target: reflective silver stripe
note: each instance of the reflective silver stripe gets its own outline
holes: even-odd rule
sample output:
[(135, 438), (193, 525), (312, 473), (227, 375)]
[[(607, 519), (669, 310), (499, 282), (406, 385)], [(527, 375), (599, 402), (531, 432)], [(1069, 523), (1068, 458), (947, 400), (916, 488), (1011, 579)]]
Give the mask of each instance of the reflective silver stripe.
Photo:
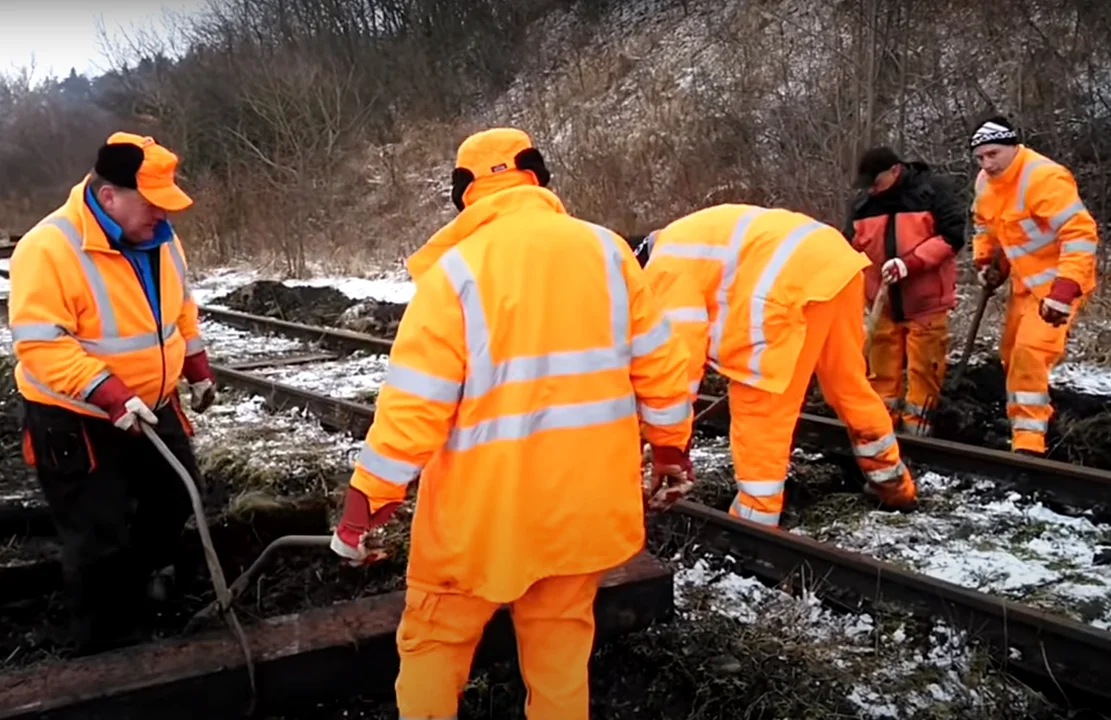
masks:
[(1049, 393), (1024, 391), (1007, 392), (1007, 400), (1009, 403), (1035, 406), (1042, 406), (1049, 405), (1050, 401)]
[(23, 372), (27, 381), (40, 392), (61, 402), (81, 408), (98, 417), (108, 419), (107, 413), (100, 408), (84, 401), (91, 392), (105, 377), (107, 373), (100, 373), (82, 390), (80, 399), (60, 394), (50, 388), (36, 378), (24, 367)]
[[(111, 373), (107, 370), (102, 370), (93, 377), (80, 392), (79, 395), (82, 400), (87, 400), (88, 398), (102, 382), (110, 377)], [(63, 397), (59, 395), (55, 395), (58, 397)], [(29, 373), (27, 377), (31, 377)]]
[(692, 307), (683, 307), (666, 310), (664, 314), (671, 322), (709, 322), (708, 310), (704, 307)]
[(985, 234), (988, 232), (988, 228), (984, 225), (980, 224), (974, 224), (974, 234)]
[[(762, 208), (748, 208), (738, 220), (732, 231), (728, 245), (725, 249), (724, 264), (721, 281), (715, 291), (717, 308), (715, 317), (710, 330), (709, 362), (716, 368), (720, 366), (719, 354), (724, 325), (729, 310), (727, 293), (734, 283), (744, 239), (751, 222), (767, 211)], [(719, 250), (721, 246), (697, 246), (702, 248)]]
[(925, 417), (927, 411), (925, 407), (913, 403), (907, 402), (904, 405), (904, 411), (912, 416), (921, 417)]
[[(651, 329), (631, 339), (628, 290), (622, 270), (623, 254), (612, 234), (599, 226), (590, 224), (601, 246), (606, 271), (613, 344), (608, 347), (577, 351), (564, 351), (526, 357), (515, 357), (495, 364), (490, 353), (491, 338), (476, 280), (458, 248), (451, 248), (439, 261), (460, 302), (464, 321), (469, 373), (462, 384), (462, 398), (480, 397), (507, 382), (517, 382), (627, 368), (632, 358), (652, 352), (670, 336), (670, 325), (665, 317)], [(521, 439), (543, 431), (587, 427), (636, 417), (638, 409), (637, 397), (631, 394), (622, 397), (591, 402), (552, 406), (525, 413), (498, 416), (469, 426), (454, 426), (445, 446), (452, 451), (464, 451), (489, 442)], [(645, 421), (654, 425), (655, 412), (668, 426), (683, 420), (691, 411), (689, 400), (685, 400), (674, 408), (652, 409), (642, 405)]]
[(1048, 421), (1040, 420), (1029, 418), (1013, 418), (1011, 421), (1011, 426), (1013, 430), (1018, 430), (1047, 433), (1048, 427)]
[(627, 418), (635, 417), (637, 408), (635, 397), (631, 394), (619, 398), (600, 401), (551, 406), (527, 413), (497, 416), (468, 427), (457, 426), (452, 429), (447, 442), (448, 449), (455, 451), (465, 451), (486, 443), (502, 440), (518, 440), (540, 432), (563, 429), (580, 429), (594, 425), (607, 424)]
[(731, 506), (731, 508), (739, 518), (747, 520), (767, 526), (778, 526), (781, 513), (760, 511), (741, 504), (739, 498), (735, 498)]
[(1089, 240), (1073, 240), (1062, 243), (1061, 250), (1062, 253), (1080, 253), (1095, 254), (1098, 248), (1097, 242)]
[(463, 383), (446, 378), (435, 376), (424, 372), (392, 361), (389, 365), (386, 379), (383, 385), (392, 387), (413, 395), (432, 401), (449, 403), (460, 401)]
[(186, 340), (185, 351), (186, 356), (190, 356), (202, 352), (205, 348), (205, 342), (202, 337), (199, 336)]
[[(154, 348), (160, 346), (160, 340), (157, 332), (149, 332), (136, 335), (111, 338), (107, 337), (100, 340), (90, 340), (78, 339), (78, 343), (87, 351), (96, 355), (106, 355), (121, 354)], [(163, 327), (161, 341), (167, 340), (178, 330), (175, 322)]]
[(900, 478), (904, 475), (906, 468), (901, 460), (895, 466), (887, 468), (868, 471), (864, 473), (868, 480), (875, 483), (886, 483)]
[(1057, 276), (1057, 269), (1053, 267), (1044, 271), (1028, 276), (1021, 277), (1021, 280), (1028, 289), (1032, 289), (1053, 281)]
[(371, 474), (388, 482), (399, 485), (404, 485), (416, 479), (421, 472), (421, 468), (413, 464), (387, 457), (383, 455), (368, 444), (364, 443), (357, 458), (358, 465)]
[(83, 241), (77, 229), (68, 218), (56, 216), (44, 219), (42, 224), (53, 226), (62, 232), (75, 252), (84, 276), (92, 294), (101, 323), (102, 336), (106, 338), (120, 337), (115, 315), (103, 277), (93, 261), (83, 249)]
[(1046, 158), (1034, 158), (1029, 162), (1025, 164), (1021, 172), (1018, 187), (1018, 194), (1015, 209), (1021, 211), (1025, 211), (1025, 199), (1032, 171), (1036, 168), (1044, 165), (1051, 164)]
[(610, 300), (614, 346), (578, 351), (560, 351), (537, 356), (515, 357), (494, 365), (489, 352), (490, 335), (475, 278), (456, 247), (445, 253), (440, 262), (459, 299), (463, 311), (468, 358), (470, 366), (468, 375), (463, 384), (463, 396), (467, 398), (479, 397), (506, 383), (531, 381), (549, 377), (575, 375), (627, 367), (632, 353), (643, 354), (652, 351), (666, 340), (671, 330), (665, 320), (647, 332), (629, 341), (628, 292), (621, 269), (621, 256), (616, 244), (606, 231), (592, 225), (603, 247)]
[[(55, 216), (44, 219), (40, 224), (52, 226), (61, 231), (75, 252), (85, 280), (92, 294), (101, 326), (101, 337), (94, 339), (75, 337), (84, 350), (95, 355), (108, 355), (132, 352), (158, 347), (161, 341), (169, 340), (177, 330), (176, 321), (163, 326), (161, 339), (156, 331), (127, 336), (120, 335), (117, 320), (104, 279), (92, 258), (83, 250), (83, 240), (74, 224), (67, 217)], [(184, 287), (184, 264), (175, 246), (171, 241), (171, 254)], [(186, 354), (192, 354), (187, 345)]]
[(773, 497), (784, 491), (785, 487), (785, 480), (739, 480), (735, 480), (738, 491), (753, 497)]
[(192, 299), (191, 292), (187, 277), (184, 259), (179, 252), (176, 243), (172, 238), (169, 244), (171, 257), (178, 274), (183, 291), (183, 302), (187, 302)]
[(777, 247), (758, 279), (753, 291), (750, 307), (750, 342), (752, 346), (752, 353), (749, 360), (749, 370), (754, 374), (754, 380), (761, 378), (760, 361), (767, 346), (767, 340), (764, 328), (764, 315), (767, 298), (771, 293), (775, 283), (783, 269), (804, 239), (814, 231), (825, 227), (821, 222), (810, 221), (792, 230)]
[(631, 347), (632, 357), (643, 357), (650, 354), (667, 342), (671, 335), (670, 323), (667, 317), (661, 317), (660, 321), (646, 332), (632, 338)]
[(23, 341), (51, 341), (66, 336), (67, 332), (64, 328), (52, 323), (20, 323), (10, 327), (12, 343)]
[(854, 456), (868, 458), (878, 456), (879, 454), (895, 445), (896, 438), (894, 433), (890, 433), (874, 441), (862, 443), (853, 446)]
[(727, 262), (729, 258), (729, 248), (718, 245), (694, 244), (669, 244), (655, 250), (650, 261), (659, 256), (669, 256), (690, 259), (714, 260)]
[(663, 408), (653, 408), (643, 403), (638, 403), (638, 410), (643, 421), (651, 425), (660, 426), (674, 425), (683, 421), (691, 414), (692, 410), (689, 400), (685, 400)]

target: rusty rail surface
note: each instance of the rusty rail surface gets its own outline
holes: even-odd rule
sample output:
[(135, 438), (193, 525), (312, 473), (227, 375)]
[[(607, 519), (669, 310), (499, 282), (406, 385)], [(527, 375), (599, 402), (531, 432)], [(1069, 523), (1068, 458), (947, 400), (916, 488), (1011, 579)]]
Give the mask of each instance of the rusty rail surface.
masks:
[[(237, 717), (248, 702), (242, 655), (237, 643), (224, 631), (212, 631), (191, 638), (159, 641), (83, 658), (49, 662), (0, 675), (0, 718), (145, 720), (154, 717)], [(398, 662), (395, 635), (404, 600), (402, 591), (263, 620), (246, 628), (258, 671), (258, 717), (306, 710), (322, 700), (392, 692)], [(648, 553), (641, 553), (623, 566), (611, 571), (602, 584), (595, 607), (598, 637), (603, 640), (670, 619), (673, 612), (673, 572)], [(514, 648), (508, 613), (502, 608), (487, 629), (476, 663), (510, 656)]]
[[(898, 437), (902, 452), (909, 460), (952, 471), (982, 474), (994, 479), (1011, 483), (1025, 490), (1043, 493), (1050, 499), (1063, 505), (1094, 510), (1101, 515), (1111, 515), (1111, 471), (949, 441), (900, 433)], [(360, 349), (364, 351), (388, 353), (392, 343), (388, 340), (350, 331), (305, 325), (221, 309), (202, 307), (202, 313), (214, 320), (261, 332), (272, 332), (315, 342), (324, 347), (344, 352)], [(797, 443), (827, 451), (851, 454), (846, 426), (837, 419), (802, 413), (794, 436)], [(239, 383), (262, 395), (275, 394), (289, 400), (300, 391), (265, 380), (242, 377), (228, 378), (231, 384)], [(314, 412), (323, 411), (328, 421), (341, 420), (356, 411), (352, 406), (358, 405), (369, 419), (373, 415), (373, 407), (350, 403), (337, 415), (333, 411), (340, 406), (330, 407), (316, 399), (304, 397), (299, 402)], [(717, 433), (728, 433), (728, 412), (723, 403), (699, 423), (699, 430)], [(705, 409), (718, 398), (701, 394), (695, 408), (696, 413)], [(365, 432), (366, 424), (350, 421), (347, 427), (341, 424), (332, 426), (357, 433)]]

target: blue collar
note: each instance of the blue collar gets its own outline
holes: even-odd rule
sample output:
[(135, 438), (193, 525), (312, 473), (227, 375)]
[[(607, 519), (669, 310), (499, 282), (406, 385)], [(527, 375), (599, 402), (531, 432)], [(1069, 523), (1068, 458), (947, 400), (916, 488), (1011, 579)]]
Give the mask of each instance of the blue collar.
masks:
[(161, 220), (156, 224), (154, 237), (150, 240), (139, 243), (131, 243), (124, 241), (122, 228), (106, 213), (94, 196), (91, 187), (86, 186), (85, 193), (85, 201), (113, 248), (120, 251), (133, 250), (151, 250), (173, 240), (174, 233), (171, 224), (166, 220)]

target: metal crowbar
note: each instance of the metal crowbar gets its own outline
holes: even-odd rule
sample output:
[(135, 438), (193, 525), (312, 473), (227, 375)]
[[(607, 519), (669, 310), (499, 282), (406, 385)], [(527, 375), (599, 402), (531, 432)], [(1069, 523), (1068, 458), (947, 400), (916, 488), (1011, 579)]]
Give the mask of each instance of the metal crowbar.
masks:
[(145, 422), (139, 421), (142, 432), (177, 473), (188, 490), (207, 565), (215, 592), (220, 613), (224, 616), (230, 628), (235, 635), (245, 657), (250, 687), (250, 700), (246, 715), (253, 714), (256, 701), (255, 669), (247, 638), (231, 606), (231, 596), (217, 555), (213, 546), (202, 503), (197, 487), (190, 474), (169, 449), (151, 426)]

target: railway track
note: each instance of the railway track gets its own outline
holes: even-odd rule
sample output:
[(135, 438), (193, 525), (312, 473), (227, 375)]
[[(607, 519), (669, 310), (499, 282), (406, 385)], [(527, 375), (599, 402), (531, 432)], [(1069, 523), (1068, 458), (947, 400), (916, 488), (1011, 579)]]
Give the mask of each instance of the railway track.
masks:
[[(860, 609), (897, 606), (923, 618), (941, 618), (975, 636), (1009, 671), (1035, 680), (1073, 706), (1106, 707), (1111, 698), (1111, 633), (802, 537), (739, 521), (711, 507), (685, 501), (662, 520), (695, 526), (706, 546), (736, 558), (740, 567), (767, 582), (796, 586), (819, 580), (824, 592)], [(245, 703), (247, 686), (242, 659), (235, 641), (226, 632), (214, 631), (200, 636), (148, 643), (85, 659), (69, 660), (0, 674), (0, 717), (140, 717), (158, 708), (201, 713), (233, 713)], [(286, 709), (311, 700), (296, 690), (313, 687), (313, 696), (364, 690), (388, 692), (397, 660), (392, 643), (402, 595), (393, 593), (263, 620), (247, 629), (257, 663), (261, 707)], [(213, 308), (202, 308), (205, 318), (241, 328), (296, 337), (331, 351), (213, 366), (222, 384), (262, 395), (273, 408), (305, 408), (331, 429), (363, 436), (373, 417), (372, 405), (320, 395), (253, 374), (252, 370), (317, 362), (358, 350), (388, 354), (391, 341), (342, 330), (314, 327)], [(1111, 497), (1111, 473), (928, 438), (901, 437), (905, 455), (914, 461), (1003, 478), (1077, 507), (1099, 507)], [(635, 629), (672, 615), (672, 574), (650, 556), (641, 556), (611, 577), (596, 610), (602, 636)], [(798, 441), (849, 451), (843, 424), (833, 419), (809, 415), (800, 422)], [(717, 434), (727, 430), (727, 411), (708, 415), (703, 429)], [(493, 653), (507, 640), (505, 624), (492, 626), (487, 644)], [(388, 679), (381, 688), (367, 687), (366, 675)], [(705, 409), (716, 398), (700, 397), (696, 410)]]
[[(1035, 492), (1062, 506), (1091, 510), (1096, 517), (1111, 516), (1111, 471), (932, 438), (900, 434), (899, 443), (904, 456), (914, 462), (951, 471), (985, 475), (1028, 492)], [(202, 307), (202, 315), (214, 321), (254, 332), (286, 335), (341, 353), (357, 351), (388, 354), (392, 344), (390, 340), (340, 329), (311, 326), (218, 308)], [(332, 427), (360, 435), (368, 425), (348, 401), (299, 395), (297, 391), (266, 379), (247, 375), (247, 368), (231, 366), (218, 369), (229, 384), (238, 384), (282, 404), (296, 397)], [(824, 452), (852, 455), (845, 425), (835, 418), (803, 413), (797, 426), (795, 440), (797, 444), (820, 449)], [(728, 433), (728, 411), (725, 403), (721, 403), (700, 422), (700, 430), (720, 434)], [(696, 413), (706, 408), (719, 398), (705, 395), (698, 398)]]
[[(828, 593), (861, 609), (895, 606), (923, 618), (943, 618), (952, 625), (970, 632), (1008, 671), (1037, 680), (1044, 687), (1057, 690), (1071, 704), (1111, 702), (1111, 669), (1105, 661), (1111, 651), (1111, 633), (1009, 600), (979, 592), (810, 539), (734, 519), (719, 510), (687, 501), (678, 506), (672, 516), (697, 524), (705, 545), (738, 559), (740, 567), (770, 583), (800, 586), (818, 579)], [(325, 396), (229, 367), (215, 367), (221, 383), (262, 395), (276, 408), (304, 407), (329, 427), (362, 436), (373, 418), (374, 406)], [(1025, 465), (1042, 468), (1028, 475), (1045, 483), (1057, 465), (1077, 481), (1108, 482), (1107, 478), (1061, 463), (1012, 457), (1003, 453), (944, 442), (912, 438), (907, 453), (921, 459), (939, 459), (996, 474), (1003, 468)], [(823, 441), (833, 441), (835, 432), (845, 433), (838, 422), (813, 416), (808, 421), (818, 427), (810, 431)], [(715, 398), (705, 397), (699, 399), (698, 409), (706, 408)], [(709, 427), (722, 430), (722, 419), (711, 420)], [(314, 338), (327, 337), (328, 331), (316, 327)], [(262, 326), (257, 317), (242, 321)], [(343, 333), (343, 342), (351, 342), (350, 333)], [(378, 339), (374, 348), (385, 348)]]

